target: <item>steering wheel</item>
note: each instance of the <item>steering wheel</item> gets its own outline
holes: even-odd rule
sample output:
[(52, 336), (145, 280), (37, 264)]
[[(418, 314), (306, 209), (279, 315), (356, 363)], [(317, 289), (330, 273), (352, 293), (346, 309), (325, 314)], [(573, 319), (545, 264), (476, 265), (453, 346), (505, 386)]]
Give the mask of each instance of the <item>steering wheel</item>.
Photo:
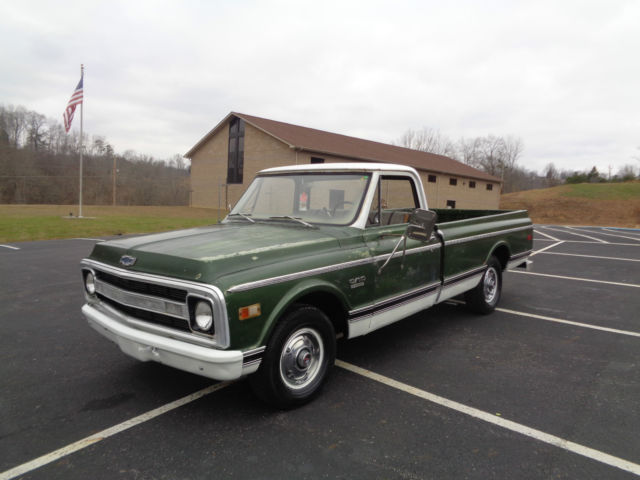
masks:
[(346, 205), (353, 205), (353, 202), (347, 201), (339, 201), (341, 202), (337, 202), (334, 206), (331, 211), (331, 215), (329, 216), (334, 216), (336, 211), (338, 207)]

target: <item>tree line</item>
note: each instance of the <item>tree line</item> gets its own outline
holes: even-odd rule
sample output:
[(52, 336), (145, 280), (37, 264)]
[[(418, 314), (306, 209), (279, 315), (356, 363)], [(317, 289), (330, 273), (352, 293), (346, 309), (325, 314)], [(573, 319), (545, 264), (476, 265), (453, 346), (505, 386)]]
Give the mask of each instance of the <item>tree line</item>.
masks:
[(604, 176), (594, 167), (590, 170), (581, 171), (559, 170), (553, 163), (549, 163), (541, 173), (521, 167), (518, 162), (524, 150), (524, 144), (521, 138), (509, 135), (504, 137), (492, 135), (468, 139), (464, 137), (455, 142), (438, 131), (430, 128), (424, 128), (420, 130), (409, 129), (393, 144), (418, 150), (447, 156), (478, 169), (503, 180), (503, 193), (556, 186), (565, 183), (574, 183), (616, 181), (628, 181), (640, 178), (640, 173), (636, 174), (636, 168), (632, 165), (625, 165), (614, 175)]
[[(61, 122), (47, 118), (43, 115), (20, 106), (16, 107), (0, 105), (0, 204), (76, 204), (79, 197), (79, 172), (80, 134), (73, 130), (67, 135)], [(82, 139), (83, 159), (83, 202), (87, 204), (114, 204), (114, 197), (116, 205), (188, 205), (190, 185), (188, 168), (182, 157), (176, 154), (169, 159), (162, 160), (128, 150), (121, 154), (116, 153), (114, 147), (102, 136), (84, 134)]]

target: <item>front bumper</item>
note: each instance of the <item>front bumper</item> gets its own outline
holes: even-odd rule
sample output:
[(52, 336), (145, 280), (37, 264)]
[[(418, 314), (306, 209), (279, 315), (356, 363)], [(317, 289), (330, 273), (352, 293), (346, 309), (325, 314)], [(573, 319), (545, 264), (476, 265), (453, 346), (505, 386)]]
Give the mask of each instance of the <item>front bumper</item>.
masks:
[(232, 380), (255, 371), (258, 366), (255, 362), (244, 363), (244, 356), (242, 351), (236, 350), (220, 350), (192, 344), (187, 342), (136, 329), (124, 324), (93, 304), (85, 304), (82, 308), (82, 312), (92, 327), (101, 334), (116, 343), (124, 353), (141, 361), (155, 361), (181, 370), (219, 380)]

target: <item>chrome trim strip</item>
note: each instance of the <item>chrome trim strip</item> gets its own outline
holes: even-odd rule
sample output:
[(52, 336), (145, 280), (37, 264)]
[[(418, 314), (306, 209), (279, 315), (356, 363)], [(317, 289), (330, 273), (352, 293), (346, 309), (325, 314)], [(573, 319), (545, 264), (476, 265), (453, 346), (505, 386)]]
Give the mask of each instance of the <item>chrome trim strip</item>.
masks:
[(483, 273), (481, 272), (461, 279), (453, 283), (451, 283), (443, 287), (440, 291), (436, 303), (440, 303), (448, 299), (456, 296), (476, 287), (481, 282)]
[(519, 227), (497, 231), (480, 234), (469, 237), (465, 237), (452, 240), (445, 240), (445, 246), (455, 245), (472, 241), (480, 239), (489, 238), (495, 236), (531, 229), (533, 228), (532, 224), (527, 226)]
[[(80, 265), (84, 268), (104, 271), (120, 277), (150, 283), (184, 289), (190, 294), (210, 299), (214, 307), (214, 318), (215, 338), (210, 345), (214, 345), (222, 348), (227, 348), (230, 344), (230, 335), (229, 324), (224, 294), (219, 288), (213, 285), (169, 278), (157, 275), (132, 271), (112, 266), (90, 259), (83, 259)], [(202, 339), (202, 335), (194, 333), (192, 334), (186, 334), (191, 342), (197, 342)], [(179, 332), (175, 330), (170, 330), (172, 336), (177, 336)]]
[(508, 262), (505, 270), (511, 270), (524, 264), (525, 266), (525, 270), (528, 271), (531, 269), (531, 265), (532, 263), (529, 258), (534, 250), (529, 250), (524, 252), (511, 256)]
[(310, 276), (318, 275), (352, 267), (369, 264), (374, 262), (374, 257), (369, 257), (367, 258), (351, 261), (340, 264), (332, 265), (284, 275), (278, 276), (237, 285), (229, 288), (227, 291), (231, 293), (240, 292), (269, 285), (277, 284)]
[(442, 223), (448, 225), (452, 224), (456, 224), (455, 223), (468, 221), (480, 218), (484, 219), (489, 218), (493, 219), (494, 218), (502, 216), (511, 215), (518, 213), (526, 212), (526, 210), (522, 210), (505, 211), (507, 212), (491, 215), (474, 217), (465, 219), (455, 220), (448, 222), (446, 222)]
[[(364, 317), (373, 315), (387, 309), (392, 308), (397, 304), (399, 305), (406, 301), (417, 299), (434, 291), (440, 286), (440, 282), (438, 281), (410, 291), (367, 306), (358, 308), (348, 312), (348, 316), (354, 318), (349, 318), (349, 322), (356, 321)], [(361, 315), (368, 310), (372, 312)]]
[(522, 258), (527, 257), (534, 251), (532, 250), (527, 250), (527, 251), (520, 253), (512, 255), (509, 259), (509, 262), (521, 259)]
[[(277, 284), (308, 277), (332, 272), (344, 269), (375, 263), (387, 259), (390, 255), (390, 253), (380, 255), (333, 265), (316, 268), (284, 275), (278, 276), (237, 285), (231, 287), (226, 291), (233, 293), (245, 291), (261, 287)], [(440, 243), (428, 245), (405, 250), (404, 255), (411, 255), (437, 249), (441, 247)], [(393, 257), (396, 258), (403, 255), (403, 251), (397, 251)]]
[(263, 353), (266, 349), (266, 346), (262, 346), (254, 349), (248, 350), (243, 352), (243, 358), (245, 363), (249, 363), (260, 359), (258, 358), (254, 359), (256, 360), (249, 358), (252, 357), (257, 357)]
[(465, 279), (474, 275), (485, 271), (488, 265), (483, 265), (483, 266), (472, 269), (453, 276), (447, 277), (444, 279), (443, 286), (447, 287), (454, 283), (465, 280)]

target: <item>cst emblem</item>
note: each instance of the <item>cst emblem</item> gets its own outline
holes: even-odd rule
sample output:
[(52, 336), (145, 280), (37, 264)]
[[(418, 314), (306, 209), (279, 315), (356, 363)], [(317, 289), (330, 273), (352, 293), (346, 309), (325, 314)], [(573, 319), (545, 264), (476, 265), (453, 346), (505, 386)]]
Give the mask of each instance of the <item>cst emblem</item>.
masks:
[(356, 277), (349, 279), (350, 288), (353, 289), (364, 286), (366, 280), (366, 276), (358, 276), (360, 277)]
[(122, 266), (129, 267), (134, 265), (137, 259), (136, 257), (131, 256), (127, 255), (124, 255), (120, 258), (119, 262)]

